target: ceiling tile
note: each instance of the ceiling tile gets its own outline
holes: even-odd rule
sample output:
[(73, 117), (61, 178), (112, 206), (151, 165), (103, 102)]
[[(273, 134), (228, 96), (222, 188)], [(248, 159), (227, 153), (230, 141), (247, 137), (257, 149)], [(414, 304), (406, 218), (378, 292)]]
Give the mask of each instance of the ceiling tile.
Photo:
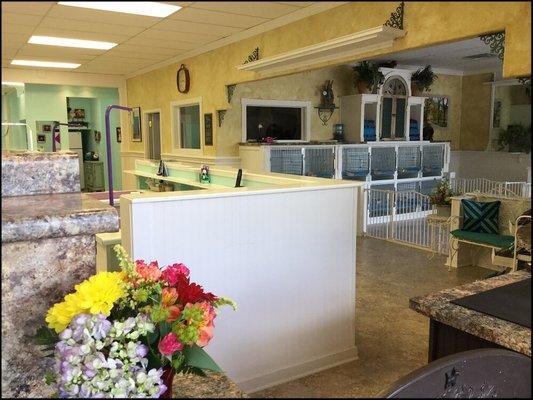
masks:
[(9, 33), (18, 34), (31, 35), (35, 28), (36, 27), (26, 25), (22, 25), (11, 23), (4, 23), (3, 21), (2, 26), (2, 32)]
[(298, 10), (299, 8), (292, 5), (282, 4), (271, 2), (241, 2), (235, 1), (231, 2), (221, 1), (208, 1), (196, 2), (189, 7), (193, 8), (223, 12), (266, 18), (276, 18)]
[(21, 14), (36, 15), (44, 16), (55, 3), (56, 2), (44, 2), (38, 1), (34, 2), (28, 1), (2, 1), (1, 4), (2, 10), (2, 14), (5, 12)]
[(190, 5), (194, 3), (195, 2), (181, 2), (167, 1), (162, 2), (165, 3), (175, 5), (182, 7), (190, 6)]
[(245, 28), (249, 28), (256, 25), (269, 21), (269, 19), (250, 16), (246, 16), (234, 14), (188, 7), (178, 11), (170, 16), (169, 18), (179, 20), (212, 24), (217, 25)]
[(242, 28), (208, 24), (195, 22), (191, 22), (167, 18), (152, 27), (153, 29), (170, 30), (179, 32), (183, 32), (201, 34), (211, 34), (215, 35), (228, 36), (234, 33), (240, 32)]
[(42, 16), (30, 15), (19, 14), (4, 12), (2, 10), (2, 24), (8, 23), (29, 26), (37, 26), (43, 18)]
[(179, 41), (198, 44), (199, 43), (201, 44), (210, 42), (218, 39), (223, 36), (217, 35), (200, 34), (192, 33), (188, 33), (172, 31), (153, 29), (148, 29), (142, 33), (137, 36), (137, 38), (160, 39), (164, 43), (167, 41)]
[(135, 37), (125, 42), (125, 44), (138, 45), (147, 46), (164, 47), (173, 49), (188, 50), (192, 49), (196, 46), (192, 43), (184, 42), (170, 41), (166, 41), (159, 39), (145, 38), (139, 37)]
[(2, 45), (5, 45), (4, 44), (8, 46), (13, 47), (17, 45), (21, 45), (27, 42), (31, 35), (32, 34), (14, 33), (2, 33)]
[(148, 65), (161, 61), (161, 59), (146, 59), (130, 57), (121, 57), (110, 55), (106, 53), (106, 54), (100, 56), (91, 61), (91, 65), (105, 65), (126, 64), (138, 67), (142, 67)]
[(91, 40), (100, 41), (104, 41), (116, 43), (120, 43), (130, 38), (130, 35), (121, 35), (105, 33), (86, 32), (69, 30), (59, 29), (61, 28), (41, 27), (40, 26), (35, 30), (34, 35), (38, 35), (58, 37), (77, 39)]
[(78, 20), (72, 20), (64, 18), (56, 18), (46, 16), (42, 21), (39, 26), (45, 28), (57, 28), (65, 30), (76, 31), (111, 34), (128, 35), (135, 35), (141, 32), (146, 28), (142, 27), (137, 27), (126, 25), (103, 23)]
[(290, 5), (301, 8), (309, 6), (316, 3), (317, 2), (307, 2), (301, 1), (303, 2), (296, 1), (292, 1), (294, 2), (275, 2), (281, 4)]
[(125, 25), (137, 27), (148, 27), (161, 20), (161, 18), (121, 13), (95, 10), (69, 6), (55, 5), (46, 16), (58, 18), (64, 18), (72, 20), (77, 20), (100, 23), (114, 24), (120, 21), (120, 25)]
[(143, 59), (145, 55), (155, 55), (168, 56), (170, 57), (176, 54), (179, 50), (169, 48), (153, 46), (146, 46), (135, 44), (120, 44), (114, 48), (109, 51), (114, 52), (119, 56), (118, 52), (125, 53), (135, 54), (136, 56), (143, 55)]

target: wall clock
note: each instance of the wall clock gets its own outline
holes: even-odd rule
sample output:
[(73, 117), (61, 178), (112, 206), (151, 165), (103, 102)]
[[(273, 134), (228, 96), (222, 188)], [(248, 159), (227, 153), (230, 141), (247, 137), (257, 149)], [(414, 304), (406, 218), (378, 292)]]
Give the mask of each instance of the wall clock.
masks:
[(177, 88), (180, 93), (186, 93), (189, 91), (190, 83), (190, 77), (188, 69), (186, 68), (184, 64), (182, 64), (177, 72), (177, 78), (176, 76), (177, 84)]

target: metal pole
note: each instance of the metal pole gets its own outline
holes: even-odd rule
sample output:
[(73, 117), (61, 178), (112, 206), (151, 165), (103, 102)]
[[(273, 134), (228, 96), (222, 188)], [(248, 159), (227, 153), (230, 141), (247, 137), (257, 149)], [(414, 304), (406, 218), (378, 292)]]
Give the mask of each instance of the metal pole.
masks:
[(109, 116), (112, 109), (116, 109), (123, 110), (130, 112), (132, 111), (132, 108), (124, 106), (116, 105), (111, 105), (106, 108), (105, 117), (106, 141), (107, 160), (108, 168), (109, 197), (109, 203), (112, 207), (114, 205), (113, 186), (112, 161), (111, 145), (110, 124), (110, 120)]

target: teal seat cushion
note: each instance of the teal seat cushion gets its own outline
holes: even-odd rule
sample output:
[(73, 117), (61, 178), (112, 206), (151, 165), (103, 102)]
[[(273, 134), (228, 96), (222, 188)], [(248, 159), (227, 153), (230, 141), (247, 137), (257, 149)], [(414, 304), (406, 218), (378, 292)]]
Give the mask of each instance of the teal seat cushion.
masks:
[(461, 201), (463, 212), (463, 223), (462, 230), (490, 234), (499, 234), (498, 220), (499, 208), (501, 203), (500, 201), (488, 202), (479, 202), (471, 200), (463, 199)]
[(451, 232), (452, 235), (456, 238), (484, 244), (499, 248), (507, 248), (511, 247), (514, 243), (514, 236), (494, 234), (474, 232), (463, 230), (458, 229)]

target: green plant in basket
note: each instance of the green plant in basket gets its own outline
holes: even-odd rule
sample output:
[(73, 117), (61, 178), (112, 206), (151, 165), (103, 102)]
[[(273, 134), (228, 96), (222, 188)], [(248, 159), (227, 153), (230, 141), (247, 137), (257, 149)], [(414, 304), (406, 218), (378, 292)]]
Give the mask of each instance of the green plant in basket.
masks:
[(431, 204), (439, 206), (451, 206), (451, 197), (458, 196), (461, 194), (459, 191), (453, 191), (451, 188), (450, 183), (448, 179), (442, 179), (441, 181), (430, 196)]

